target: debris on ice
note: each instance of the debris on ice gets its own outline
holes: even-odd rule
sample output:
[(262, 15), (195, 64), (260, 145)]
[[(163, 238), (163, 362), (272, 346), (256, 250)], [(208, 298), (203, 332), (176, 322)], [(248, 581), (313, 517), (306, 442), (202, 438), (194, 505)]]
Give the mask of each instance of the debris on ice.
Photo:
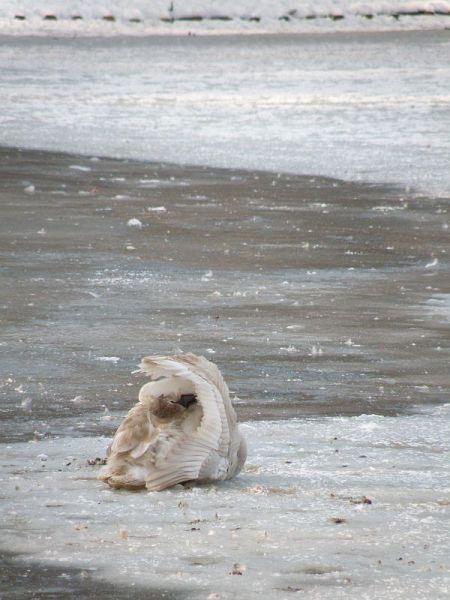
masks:
[(132, 218), (127, 221), (127, 225), (130, 227), (142, 228), (143, 226), (142, 222), (138, 219), (136, 218)]
[(104, 362), (110, 362), (114, 364), (117, 364), (120, 359), (119, 357), (111, 356), (100, 356), (102, 357), (97, 357), (96, 360)]
[(88, 172), (92, 170), (91, 167), (89, 167), (81, 165), (70, 165), (69, 168), (73, 170), (77, 170), (83, 172)]
[(437, 266), (439, 262), (437, 258), (435, 258), (424, 266), (426, 267), (424, 268), (432, 268)]

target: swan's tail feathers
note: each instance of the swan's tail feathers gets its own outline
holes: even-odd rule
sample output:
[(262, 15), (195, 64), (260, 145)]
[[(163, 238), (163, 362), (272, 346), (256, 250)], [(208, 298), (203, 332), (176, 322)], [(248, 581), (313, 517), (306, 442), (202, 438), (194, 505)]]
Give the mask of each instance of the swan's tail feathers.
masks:
[(114, 462), (111, 464), (107, 464), (96, 478), (105, 482), (111, 487), (117, 489), (125, 488), (126, 489), (139, 489), (145, 487), (145, 477), (144, 473), (141, 469), (131, 468), (126, 464), (122, 462)]
[(119, 477), (113, 476), (105, 480), (100, 477), (97, 477), (109, 485), (112, 489), (118, 489), (137, 490), (145, 488), (145, 482), (139, 481), (130, 480), (129, 478), (125, 477)]

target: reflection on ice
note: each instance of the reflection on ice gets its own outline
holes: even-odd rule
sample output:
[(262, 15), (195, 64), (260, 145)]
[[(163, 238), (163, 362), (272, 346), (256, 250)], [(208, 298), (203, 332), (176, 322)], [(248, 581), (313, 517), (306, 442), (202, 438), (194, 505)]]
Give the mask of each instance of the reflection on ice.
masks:
[(439, 293), (434, 295), (426, 302), (426, 306), (429, 316), (440, 319), (443, 323), (450, 321), (450, 294)]
[(47, 439), (2, 447), (3, 545), (28, 560), (87, 569), (86, 576), (130, 585), (182, 590), (187, 598), (258, 598), (284, 599), (288, 591), (308, 592), (308, 597), (320, 599), (351, 598), (380, 599), (389, 590), (389, 598), (448, 598), (450, 587), (449, 465), (450, 404), (429, 410), (420, 410), (417, 415), (392, 418), (368, 415), (358, 417), (249, 423), (243, 426), (249, 442), (249, 464), (236, 480), (219, 485), (188, 488), (179, 487), (160, 493), (114, 492), (94, 480), (99, 467), (86, 465), (88, 459), (102, 456), (109, 441), (103, 437)]

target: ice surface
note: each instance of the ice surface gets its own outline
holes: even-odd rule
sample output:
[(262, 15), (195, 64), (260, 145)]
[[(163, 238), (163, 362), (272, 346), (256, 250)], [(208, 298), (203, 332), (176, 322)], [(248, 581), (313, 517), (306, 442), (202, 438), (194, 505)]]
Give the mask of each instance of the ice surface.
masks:
[(436, 294), (427, 301), (427, 307), (429, 314), (439, 317), (442, 322), (450, 322), (450, 294)]
[[(242, 426), (249, 443), (249, 458), (244, 472), (234, 481), (190, 489), (178, 488), (158, 493), (113, 491), (94, 479), (99, 467), (86, 465), (88, 459), (103, 456), (108, 440), (102, 437), (58, 438), (1, 446), (2, 510), (2, 547), (17, 553), (26, 560), (58, 565), (69, 581), (73, 567), (84, 569), (81, 576), (134, 586), (182, 590), (187, 598), (258, 598), (281, 599), (296, 591), (318, 599), (409, 599), (413, 597), (447, 599), (450, 593), (450, 404), (437, 408), (419, 410), (418, 414), (393, 418), (369, 415), (350, 418), (296, 419), (288, 421), (248, 423)], [(119, 423), (119, 415), (112, 416), (111, 424)]]
[[(449, 93), (450, 49), (447, 32), (382, 33), (303, 36), (167, 37), (64, 40), (10, 38), (0, 43), (1, 101), (1, 144), (21, 147), (50, 149), (88, 154), (205, 165), (334, 176), (342, 179), (399, 183), (445, 197), (450, 191), (450, 97)], [(152, 181), (151, 176), (142, 182), (143, 189), (167, 186), (181, 187), (183, 183)]]

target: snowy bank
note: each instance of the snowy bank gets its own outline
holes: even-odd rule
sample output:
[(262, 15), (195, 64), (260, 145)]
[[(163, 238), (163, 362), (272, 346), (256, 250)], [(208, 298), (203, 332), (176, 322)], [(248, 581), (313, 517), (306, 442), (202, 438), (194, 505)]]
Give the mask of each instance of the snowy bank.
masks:
[(185, 31), (194, 28), (196, 32), (265, 31), (277, 31), (310, 30), (335, 28), (338, 21), (338, 29), (371, 29), (375, 20), (375, 29), (403, 28), (446, 27), (450, 13), (450, 2), (443, 0), (422, 2), (409, 0), (386, 2), (380, 0), (368, 3), (349, 0), (320, 0), (316, 2), (302, 2), (294, 0), (284, 0), (256, 2), (252, 0), (230, 0), (226, 2), (211, 0), (188, 2), (165, 0), (134, 0), (130, 2), (95, 0), (76, 0), (69, 3), (63, 3), (56, 0), (4, 0), (0, 8), (0, 30), (7, 33), (75, 33), (89, 35), (114, 35), (120, 33), (145, 34), (158, 32)]

